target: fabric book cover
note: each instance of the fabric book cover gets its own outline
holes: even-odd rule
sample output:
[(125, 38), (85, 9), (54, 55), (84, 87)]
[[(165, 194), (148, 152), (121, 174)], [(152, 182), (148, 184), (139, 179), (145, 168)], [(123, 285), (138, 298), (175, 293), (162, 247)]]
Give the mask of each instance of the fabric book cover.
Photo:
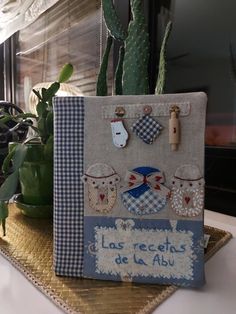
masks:
[(163, 95), (96, 97), (55, 97), (54, 102), (55, 124), (54, 201), (54, 262), (56, 275), (73, 276), (107, 280), (180, 285), (197, 287), (204, 283), (204, 250), (203, 227), (204, 191), (204, 146), (206, 97), (204, 93)]

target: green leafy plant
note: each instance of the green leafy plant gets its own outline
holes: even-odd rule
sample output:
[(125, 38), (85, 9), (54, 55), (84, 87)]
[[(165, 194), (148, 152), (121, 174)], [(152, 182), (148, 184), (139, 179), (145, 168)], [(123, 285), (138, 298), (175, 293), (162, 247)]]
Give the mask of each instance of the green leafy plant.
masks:
[(6, 179), (0, 188), (0, 225), (2, 225), (4, 236), (6, 231), (5, 226), (5, 221), (8, 215), (8, 202), (16, 192), (19, 180), (19, 170), (25, 160), (27, 148), (26, 145), (32, 139), (44, 145), (44, 156), (45, 160), (53, 160), (53, 107), (52, 100), (60, 88), (60, 84), (66, 82), (71, 76), (73, 72), (73, 66), (69, 63), (64, 65), (60, 72), (58, 80), (50, 85), (48, 88), (42, 88), (41, 91), (33, 90), (38, 99), (38, 102), (36, 106), (37, 115), (29, 113), (20, 114), (13, 116), (9, 115), (5, 115), (0, 121), (3, 124), (11, 119), (19, 123), (19, 124), (25, 122), (25, 119), (32, 118), (37, 121), (37, 126), (29, 125), (34, 130), (36, 134), (33, 138), (29, 138), (23, 143), (18, 143), (12, 147), (5, 159), (2, 166), (2, 170), (6, 178)]
[[(132, 18), (129, 24), (127, 31), (124, 29), (114, 7), (112, 0), (102, 0), (103, 13), (106, 25), (109, 32), (109, 35), (107, 39), (107, 44), (99, 72), (97, 83), (97, 96), (107, 96), (107, 80), (106, 76), (108, 64), (109, 55), (113, 41), (116, 40), (121, 43), (118, 65), (117, 66), (115, 78), (115, 91), (117, 95), (128, 95), (149, 94), (149, 85), (148, 68), (150, 51), (149, 42), (149, 36), (142, 8), (143, 0), (130, 0), (130, 3)], [(159, 72), (157, 76), (156, 89), (156, 94), (160, 94), (163, 93), (165, 81), (165, 52), (168, 39), (171, 29), (172, 24), (170, 21), (166, 27), (161, 49), (160, 53)]]

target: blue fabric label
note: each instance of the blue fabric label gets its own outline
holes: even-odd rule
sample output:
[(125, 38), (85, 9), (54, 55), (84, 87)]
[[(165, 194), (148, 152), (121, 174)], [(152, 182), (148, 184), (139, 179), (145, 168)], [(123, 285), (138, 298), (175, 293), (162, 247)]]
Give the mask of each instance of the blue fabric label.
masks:
[(201, 286), (204, 282), (203, 257), (204, 253), (203, 242), (203, 225), (202, 221), (174, 220), (161, 220), (133, 219), (98, 217), (85, 217), (84, 252), (84, 267), (83, 272), (85, 277), (101, 279), (106, 280), (143, 282), (165, 284), (174, 284), (184, 286)]

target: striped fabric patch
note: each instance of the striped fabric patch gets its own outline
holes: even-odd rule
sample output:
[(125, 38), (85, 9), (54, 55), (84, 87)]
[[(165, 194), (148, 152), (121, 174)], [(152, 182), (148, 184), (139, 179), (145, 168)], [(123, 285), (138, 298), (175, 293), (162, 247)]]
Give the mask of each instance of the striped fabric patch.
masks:
[(54, 100), (54, 267), (57, 275), (70, 276), (74, 276), (78, 277), (82, 276), (83, 266), (83, 228), (84, 206), (84, 191), (83, 184), (80, 178), (83, 175), (84, 169), (83, 161), (84, 157), (84, 97), (55, 97)]

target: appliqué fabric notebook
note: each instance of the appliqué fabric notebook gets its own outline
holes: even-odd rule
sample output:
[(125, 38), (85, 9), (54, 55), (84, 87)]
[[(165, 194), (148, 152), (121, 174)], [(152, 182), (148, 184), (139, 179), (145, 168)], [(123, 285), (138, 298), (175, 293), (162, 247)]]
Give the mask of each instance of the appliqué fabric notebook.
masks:
[(54, 98), (55, 122), (54, 206), (54, 264), (56, 275), (92, 278), (104, 280), (127, 281), (146, 283), (171, 284), (196, 287), (204, 284), (204, 251), (203, 228), (204, 188), (204, 145), (206, 98), (204, 93), (162, 95), (98, 97), (58, 97)]

